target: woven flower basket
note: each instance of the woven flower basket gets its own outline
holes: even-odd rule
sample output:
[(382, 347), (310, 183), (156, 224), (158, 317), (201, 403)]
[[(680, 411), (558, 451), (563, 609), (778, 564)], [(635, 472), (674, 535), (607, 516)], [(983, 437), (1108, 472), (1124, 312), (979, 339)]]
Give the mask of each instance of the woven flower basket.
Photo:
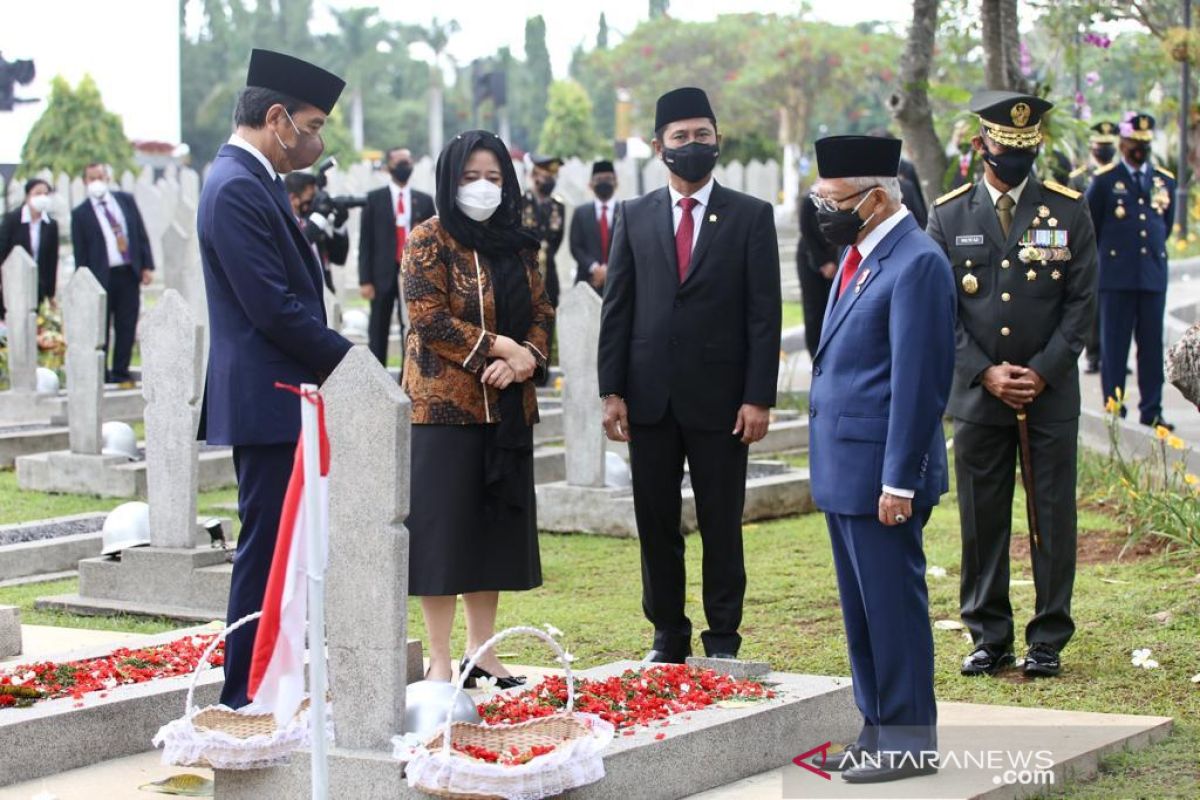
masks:
[[(601, 753), (614, 736), (614, 726), (594, 715), (574, 712), (574, 676), (561, 646), (543, 630), (530, 627), (513, 627), (498, 633), (482, 646), (459, 676), (459, 692), (481, 655), (509, 636), (520, 633), (536, 636), (551, 646), (564, 666), (567, 686), (567, 705), (562, 713), (514, 724), (485, 725), (452, 721), (453, 703), (448, 712), (444, 729), (433, 736), (408, 759), (406, 776), (410, 786), (430, 795), (467, 800), (538, 800), (598, 781), (605, 775)], [(526, 752), (535, 747), (553, 749), (519, 764), (490, 763), (458, 750), (454, 747), (481, 747), (497, 753)]]
[(161, 727), (151, 742), (163, 748), (162, 763), (176, 766), (239, 770), (263, 768), (285, 763), (294, 750), (309, 745), (308, 700), (304, 700), (296, 714), (286, 726), (279, 728), (272, 714), (252, 714), (219, 705), (199, 708), (194, 705), (194, 694), (199, 677), (219, 642), (229, 634), (261, 616), (261, 612), (254, 612), (225, 628), (206, 650), (193, 673), (186, 697), (184, 716)]

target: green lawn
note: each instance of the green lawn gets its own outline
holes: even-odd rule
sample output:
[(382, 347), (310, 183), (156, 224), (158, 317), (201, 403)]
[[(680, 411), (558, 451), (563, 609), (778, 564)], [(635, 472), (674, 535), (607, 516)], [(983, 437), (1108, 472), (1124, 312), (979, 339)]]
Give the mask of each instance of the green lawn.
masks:
[[(1120, 537), (1111, 518), (1086, 510), (1081, 513), (1081, 552), (1100, 556), (1080, 558), (1073, 608), (1079, 630), (1064, 654), (1064, 672), (1058, 679), (1030, 682), (1008, 679), (966, 679), (958, 675), (958, 664), (969, 648), (960, 631), (935, 631), (937, 692), (940, 700), (1078, 710), (1165, 715), (1177, 719), (1174, 736), (1145, 751), (1108, 757), (1099, 780), (1058, 788), (1066, 797), (1096, 800), (1118, 797), (1200, 797), (1200, 686), (1189, 680), (1200, 668), (1200, 557), (1149, 553), (1136, 560), (1115, 560)], [(849, 669), (827, 534), (821, 515), (806, 516), (746, 526), (745, 545), (749, 582), (743, 628), (743, 656), (768, 660), (778, 670), (847, 676)], [(597, 537), (542, 534), (541, 549), (545, 585), (536, 591), (504, 595), (497, 626), (551, 623), (565, 632), (565, 642), (582, 668), (617, 659), (638, 658), (649, 648), (652, 631), (640, 611), (638, 551), (636, 541)], [(927, 563), (946, 568), (947, 577), (929, 579), (932, 618), (957, 619), (959, 541), (957, 515), (952, 494), (935, 513), (926, 532)], [(0, 473), (0, 519), (28, 519), (112, 501), (28, 497), (15, 492), (11, 473)], [(162, 631), (163, 623), (65, 618), (26, 611), (28, 622)], [(72, 591), (74, 581), (0, 590), (0, 602), (29, 608), (37, 595)], [(688, 604), (695, 625), (702, 627), (699, 540), (690, 536)], [(516, 663), (549, 663), (549, 656), (540, 643), (512, 640), (504, 645), (505, 657)], [(1033, 612), (1033, 587), (1019, 584), (1011, 591), (1019, 631)], [(1161, 668), (1147, 672), (1129, 664), (1132, 649), (1150, 647)], [(1014, 499), (1014, 540), (1025, 540), (1023, 497)], [(1013, 580), (1031, 579), (1028, 557), (1013, 559)], [(410, 603), (410, 635), (424, 636), (418, 606)], [(206, 504), (230, 499), (233, 491), (204, 496)], [(461, 613), (453, 650), (463, 649)]]
[(804, 324), (803, 308), (800, 302), (785, 301), (782, 305), (782, 329), (785, 330)]

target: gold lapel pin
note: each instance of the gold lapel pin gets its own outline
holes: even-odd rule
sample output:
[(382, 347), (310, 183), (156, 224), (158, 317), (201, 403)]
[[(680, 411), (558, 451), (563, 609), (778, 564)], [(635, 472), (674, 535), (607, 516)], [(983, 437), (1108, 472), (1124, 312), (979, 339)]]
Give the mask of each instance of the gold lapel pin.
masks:
[(717, 215), (714, 213), (715, 214), (710, 214), (709, 218), (709, 222), (715, 223), (718, 219)]

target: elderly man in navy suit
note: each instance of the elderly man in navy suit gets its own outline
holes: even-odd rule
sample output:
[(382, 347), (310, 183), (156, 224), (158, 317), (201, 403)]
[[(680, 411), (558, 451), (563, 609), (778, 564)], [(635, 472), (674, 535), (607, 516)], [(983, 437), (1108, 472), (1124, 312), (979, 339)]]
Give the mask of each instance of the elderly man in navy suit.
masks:
[(841, 771), (845, 781), (857, 783), (890, 781), (937, 771), (928, 755), (936, 751), (936, 708), (933, 684), (933, 642), (929, 620), (922, 533), (933, 507), (948, 489), (947, 460), (941, 422), (950, 390), (954, 364), (956, 300), (951, 269), (943, 252), (920, 228), (902, 203), (897, 174), (901, 149), (900, 140), (838, 135), (815, 143), (820, 180), (812, 192), (822, 233), (831, 243), (845, 248), (826, 312), (820, 344), (813, 359), (810, 411), (811, 476), (813, 501), (827, 515), (847, 637), (856, 702), (864, 720), (858, 740), (833, 758), (817, 760), (826, 768)]
[[(319, 158), (325, 146), (319, 134), (345, 83), (337, 76), (291, 56), (257, 49), (251, 54), (246, 87), (240, 94), (234, 115), (236, 131), (219, 151), (200, 197), (197, 223), (209, 309), (211, 343), (200, 435), (211, 444), (233, 445), (242, 527), (234, 563), (227, 617), (230, 623), (261, 608), (285, 493), (300, 428), (300, 413), (296, 396), (276, 389), (275, 384), (320, 383), (339, 363), (351, 344), (326, 326), (321, 267), (296, 220), (279, 174), (308, 167)], [(234, 709), (247, 704), (246, 689), (255, 629), (253, 624), (230, 635), (226, 644), (225, 681), (220, 701)]]

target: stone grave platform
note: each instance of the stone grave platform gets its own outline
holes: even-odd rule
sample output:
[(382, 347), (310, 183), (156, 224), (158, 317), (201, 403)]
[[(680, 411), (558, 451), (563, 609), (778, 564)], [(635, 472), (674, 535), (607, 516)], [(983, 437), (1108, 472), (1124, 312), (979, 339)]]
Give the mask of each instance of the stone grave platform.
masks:
[[(627, 537), (637, 537), (632, 490), (578, 486), (561, 481), (536, 485), (539, 529), (556, 532), (578, 532)], [(781, 462), (751, 460), (748, 466), (743, 522), (752, 522), (810, 512), (813, 508), (807, 469), (792, 468)], [(686, 474), (682, 489), (683, 499), (682, 527), (686, 532), (698, 529), (694, 495)]]
[[(809, 747), (808, 742), (841, 741), (857, 734), (860, 723), (849, 679), (773, 672), (763, 677), (778, 694), (774, 699), (736, 708), (712, 708), (670, 718), (670, 725), (637, 728), (634, 736), (617, 735), (604, 753), (606, 776), (599, 782), (563, 795), (581, 800), (679, 798), (777, 767)], [(330, 795), (345, 800), (365, 800), (378, 797), (423, 798), (428, 796), (408, 787), (401, 764), (387, 753), (332, 747), (329, 754)], [(307, 751), (301, 751), (284, 767), (246, 772), (216, 771), (216, 797), (220, 800), (284, 800), (307, 796), (310, 764)], [(580, 677), (601, 678), (646, 666), (640, 662), (622, 661), (579, 672)], [(654, 737), (664, 732), (662, 741)]]
[[(118, 687), (107, 692), (87, 694), (79, 702), (69, 697), (43, 701), (22, 709), (6, 709), (0, 719), (0, 788), (24, 781), (38, 780), (61, 772), (151, 750), (151, 738), (163, 724), (182, 716), (189, 675)], [(207, 670), (199, 679), (195, 701), (202, 707), (217, 702), (224, 672), (216, 668)], [(213, 627), (203, 626), (147, 636), (120, 645), (128, 648), (167, 643), (189, 635), (215, 632)], [(108, 645), (39, 656), (39, 660), (62, 661), (99, 657), (112, 652), (117, 646)], [(408, 640), (408, 683), (422, 679), (422, 646), (419, 640)]]
[(0, 605), (0, 659), (19, 655), (22, 651), (22, 636), (20, 620), (20, 610), (18, 606)]
[(75, 571), (80, 560), (98, 555), (101, 549), (101, 533), (106, 513), (85, 513), (24, 523), (0, 526), (0, 583), (28, 577)]
[[(16, 459), (17, 482), (21, 489), (55, 493), (96, 495), (104, 497), (131, 498), (145, 498), (147, 494), (147, 464), (146, 460), (132, 461), (122, 456), (110, 456), (74, 453), (68, 450), (22, 456)], [(236, 486), (236, 477), (233, 464), (232, 449), (228, 447), (202, 446), (199, 451), (198, 491), (208, 491)]]
[(64, 425), (49, 425), (42, 423), (0, 424), (0, 469), (12, 468), (17, 457), (32, 454), (66, 449), (69, 444), (69, 429)]

